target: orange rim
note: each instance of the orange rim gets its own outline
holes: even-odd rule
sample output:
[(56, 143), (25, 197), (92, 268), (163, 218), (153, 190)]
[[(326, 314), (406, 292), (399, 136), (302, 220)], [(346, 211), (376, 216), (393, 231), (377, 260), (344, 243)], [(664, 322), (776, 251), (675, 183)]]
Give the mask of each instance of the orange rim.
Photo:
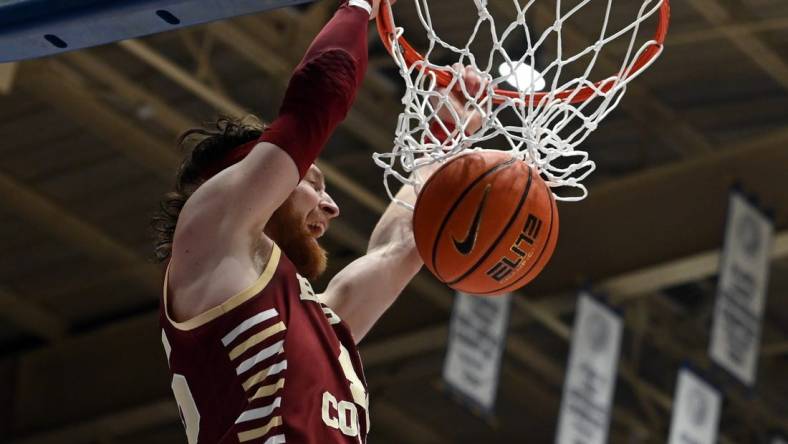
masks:
[[(664, 0), (659, 10), (659, 22), (653, 39), (656, 43), (652, 45), (641, 54), (632, 66), (624, 75), (628, 76), (631, 72), (637, 72), (652, 61), (662, 49), (668, 31), (670, 19), (670, 9), (669, 0)], [(395, 26), (392, 9), (388, 0), (383, 0), (377, 20), (377, 27), (381, 40), (390, 54), (393, 50), (392, 39), (395, 32)], [(561, 92), (555, 95), (556, 99), (569, 99), (568, 103), (578, 103), (583, 102), (596, 95), (598, 90), (606, 92), (612, 88), (613, 82), (603, 80), (594, 83), (594, 87), (589, 86)], [(404, 58), (409, 68), (416, 62), (424, 61), (424, 57), (402, 36), (397, 40), (402, 50)], [(426, 68), (436, 75), (438, 84), (445, 87), (452, 82), (452, 72), (431, 68)], [(495, 88), (495, 94), (509, 98), (519, 98), (521, 94), (517, 91), (500, 88)], [(534, 94), (531, 99), (539, 101), (549, 93), (540, 92)], [(495, 103), (502, 103), (505, 99), (497, 98)]]

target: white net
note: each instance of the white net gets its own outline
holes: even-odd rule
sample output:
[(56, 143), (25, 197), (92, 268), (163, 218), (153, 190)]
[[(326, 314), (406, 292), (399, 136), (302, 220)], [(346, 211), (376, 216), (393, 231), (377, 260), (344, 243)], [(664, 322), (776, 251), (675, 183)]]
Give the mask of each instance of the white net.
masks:
[[(621, 25), (622, 13), (614, 7), (615, 0), (500, 0), (472, 0), (479, 15), (468, 39), (456, 46), (442, 39), (436, 30), (430, 12), (429, 0), (414, 0), (420, 23), (428, 35), (423, 59), (408, 66), (404, 50), (397, 41), (404, 31), (401, 27), (394, 28), (391, 52), (405, 82), (404, 111), (399, 115), (393, 151), (373, 154), (374, 162), (384, 170), (384, 183), (390, 197), (394, 199), (392, 183), (421, 185), (421, 176), (413, 173), (426, 166), (441, 163), (467, 150), (486, 149), (506, 150), (538, 169), (558, 200), (573, 201), (581, 200), (589, 194), (582, 181), (595, 170), (595, 165), (581, 145), (604, 118), (618, 105), (630, 82), (651, 64), (663, 48), (652, 36), (655, 27), (648, 25), (649, 34), (644, 37), (647, 20), (653, 18), (667, 0), (617, 0), (635, 6)], [(463, 67), (472, 67), (488, 84), (473, 96), (462, 77)], [(577, 23), (589, 24), (581, 15), (593, 11), (597, 30), (580, 44)], [(489, 3), (512, 5), (514, 9), (507, 19), (493, 16)], [(482, 116), (482, 128), (470, 135), (465, 131), (474, 112)], [(452, 107), (448, 91), (464, 97), (463, 109)], [(447, 125), (437, 118), (439, 111), (444, 118), (450, 113), (455, 125)], [(541, 32), (535, 32), (534, 21), (548, 22)], [(439, 75), (452, 80), (443, 88), (438, 81)], [(645, 51), (655, 51), (654, 56), (644, 60)], [(495, 19), (507, 23), (501, 30)], [(449, 134), (443, 140), (435, 132)], [(504, 95), (504, 88), (513, 92)], [(603, 54), (602, 49), (613, 47)]]

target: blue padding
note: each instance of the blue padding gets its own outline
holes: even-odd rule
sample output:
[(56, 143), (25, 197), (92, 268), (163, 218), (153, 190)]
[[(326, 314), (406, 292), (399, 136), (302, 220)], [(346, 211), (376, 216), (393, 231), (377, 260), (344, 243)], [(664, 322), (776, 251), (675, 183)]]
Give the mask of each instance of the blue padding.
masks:
[(83, 10), (89, 7), (103, 3), (111, 3), (105, 0), (0, 0), (0, 29), (3, 29), (7, 26), (31, 21), (36, 19), (36, 17), (53, 16), (70, 10), (73, 11)]
[(35, 58), (157, 33), (281, 7), (310, 2), (315, 0), (108, 0), (0, 0), (0, 63)]

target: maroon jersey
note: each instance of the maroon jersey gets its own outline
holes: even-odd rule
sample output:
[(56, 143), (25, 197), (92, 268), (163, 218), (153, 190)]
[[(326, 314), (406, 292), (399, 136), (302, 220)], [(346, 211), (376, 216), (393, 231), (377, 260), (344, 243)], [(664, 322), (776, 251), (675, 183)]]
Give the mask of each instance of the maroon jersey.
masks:
[(161, 309), (162, 340), (172, 375), (172, 387), (186, 431), (189, 444), (243, 443), (277, 444), (286, 442), (299, 444), (364, 443), (369, 429), (368, 396), (359, 355), (349, 329), (330, 308), (318, 300), (308, 281), (297, 274), (294, 266), (275, 245), (270, 259), (261, 276), (251, 287), (229, 299), (221, 305), (183, 323), (174, 322), (169, 314), (166, 278)]

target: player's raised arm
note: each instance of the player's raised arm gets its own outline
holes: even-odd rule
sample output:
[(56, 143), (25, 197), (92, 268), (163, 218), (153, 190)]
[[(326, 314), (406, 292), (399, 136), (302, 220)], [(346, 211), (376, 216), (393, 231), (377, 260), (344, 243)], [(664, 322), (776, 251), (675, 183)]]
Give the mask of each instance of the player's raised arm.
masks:
[[(423, 264), (415, 245), (412, 222), (412, 211), (392, 202), (381, 217), (371, 235), (366, 255), (351, 263), (331, 280), (322, 298), (348, 325), (356, 342), (360, 342), (381, 316), (391, 305), (421, 268)], [(450, 91), (442, 88), (440, 92), (448, 97), (447, 107), (453, 108), (454, 114), (466, 123), (466, 131), (473, 134), (482, 126), (482, 120), (478, 112), (464, 109), (464, 99), (460, 90)], [(473, 94), (487, 84), (473, 69), (455, 66), (456, 71), (461, 73), (462, 80)], [(397, 193), (396, 200), (415, 205), (418, 190), (406, 184)], [(448, 126), (457, 126), (448, 108), (438, 110), (437, 116)], [(424, 183), (439, 165), (432, 165), (418, 170), (413, 174), (419, 174), (419, 183)]]
[(367, 64), (367, 37), (368, 21), (373, 10), (373, 0), (351, 0), (343, 4), (315, 39), (291, 78), (277, 119), (266, 128), (259, 140), (240, 147), (213, 169), (219, 172), (202, 185), (189, 200), (181, 214), (182, 218), (189, 218), (191, 208), (199, 211), (206, 224), (213, 224), (213, 229), (229, 235), (263, 228), (273, 212), (283, 203), (318, 156), (331, 134), (347, 115), (365, 73)]

